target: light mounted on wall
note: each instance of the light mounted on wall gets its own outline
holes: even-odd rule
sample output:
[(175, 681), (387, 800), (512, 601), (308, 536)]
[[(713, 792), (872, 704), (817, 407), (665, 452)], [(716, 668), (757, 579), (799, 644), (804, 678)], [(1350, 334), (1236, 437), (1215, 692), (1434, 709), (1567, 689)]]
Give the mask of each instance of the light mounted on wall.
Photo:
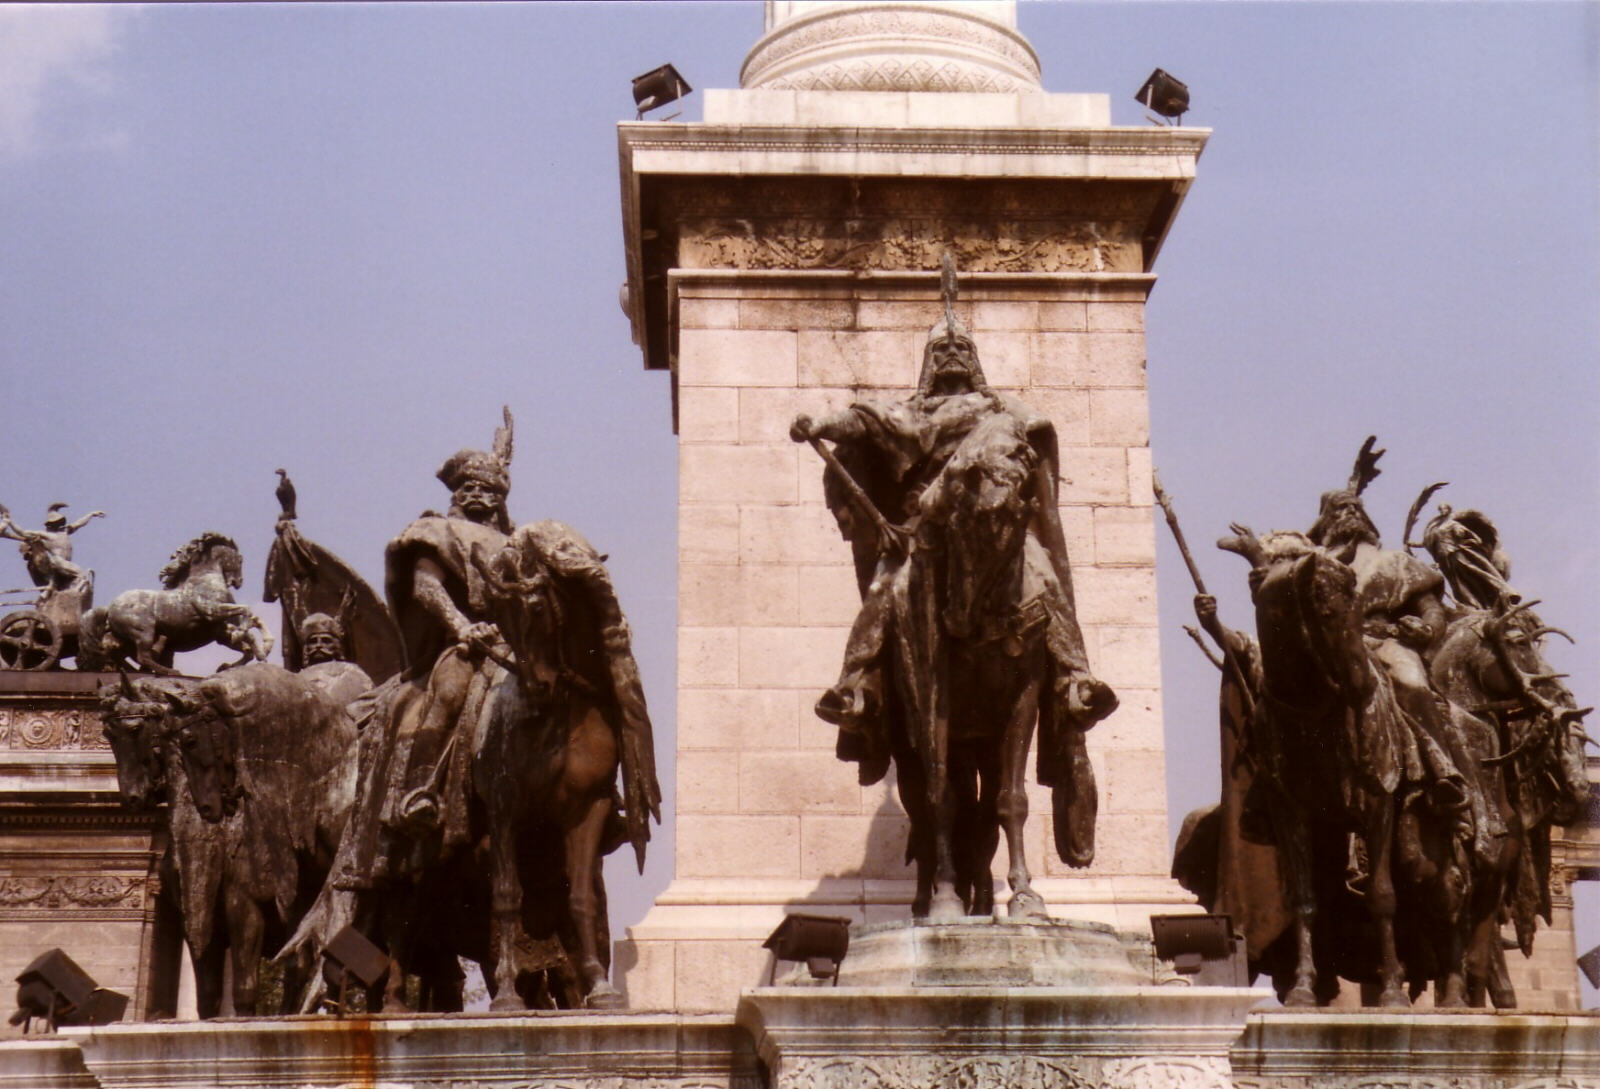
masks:
[[(693, 90), (670, 62), (633, 78), (633, 95), (637, 110), (636, 119), (642, 120), (645, 113), (679, 99)], [(676, 113), (660, 120), (670, 120), (680, 115)]]
[(1195, 985), (1229, 986), (1247, 986), (1248, 970), (1243, 945), (1234, 933), (1230, 916), (1223, 914), (1150, 915), (1155, 957), (1172, 962), (1175, 971), (1181, 976), (1188, 976)]
[(1149, 111), (1172, 120), (1181, 126), (1181, 116), (1189, 110), (1190, 100), (1188, 86), (1160, 68), (1156, 68), (1148, 78), (1135, 96)]
[(24, 1026), (25, 1033), (32, 1019), (42, 1020), (51, 1032), (59, 1025), (102, 1025), (121, 1020), (129, 1001), (128, 996), (98, 986), (95, 980), (59, 948), (54, 948), (34, 959), (18, 977), (17, 1009), (10, 1017), (10, 1024)]
[[(341, 1016), (348, 1012), (364, 1012), (364, 1009), (353, 1009), (352, 1004), (363, 1005), (366, 991), (377, 985), (389, 968), (389, 957), (352, 926), (346, 926), (333, 937), (322, 953), (322, 977), (330, 990), (323, 1002)], [(351, 985), (356, 988), (352, 995)]]

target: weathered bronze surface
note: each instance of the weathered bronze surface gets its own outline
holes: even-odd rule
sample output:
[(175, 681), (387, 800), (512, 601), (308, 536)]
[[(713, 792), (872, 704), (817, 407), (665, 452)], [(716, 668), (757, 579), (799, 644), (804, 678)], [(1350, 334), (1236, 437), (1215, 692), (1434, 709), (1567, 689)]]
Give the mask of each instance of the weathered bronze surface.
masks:
[[(73, 563), (71, 535), (105, 512), (95, 510), (70, 524), (63, 512), (66, 503), (51, 503), (42, 530), (23, 530), (14, 523), (8, 510), (0, 504), (0, 538), (15, 540), (37, 594), (30, 602), (11, 597), (7, 606), (23, 606), (0, 617), (0, 669), (38, 670), (54, 668), (62, 659), (77, 655), (80, 616), (92, 606), (93, 572)], [(0, 590), (0, 594), (11, 595), (23, 592)]]
[[(426, 512), (390, 543), (386, 556), (386, 595), (405, 648), (406, 670), (380, 686), (354, 752), (354, 802), (329, 878), (288, 949), (302, 965), (346, 925), (354, 925), (387, 949), (393, 964), (380, 1000), (384, 1010), (461, 1007), (460, 955), (481, 964), (497, 1010), (549, 1004), (616, 1006), (621, 998), (608, 982), (609, 936), (600, 859), (630, 840), (642, 865), (650, 818), (660, 820), (652, 738), (627, 627), (599, 554), (570, 527), (545, 521), (514, 530), (505, 508), (512, 451), (512, 421), (508, 410), (491, 451), (461, 450), (437, 474), (452, 492), (447, 513)], [(279, 521), (280, 571), (292, 564), (299, 549), (287, 514)], [(317, 669), (319, 625), (308, 615), (301, 630), (307, 671)]]
[[(1550, 918), (1548, 883), (1550, 826), (1573, 818), (1587, 797), (1580, 708), (1543, 661), (1539, 644), (1550, 633), (1508, 584), (1509, 566), (1492, 523), (1481, 514), (1442, 507), (1423, 535), (1436, 567), (1406, 551), (1385, 549), (1361, 499), (1383, 452), (1366, 440), (1347, 486), (1325, 494), (1310, 531), (1256, 534), (1237, 524), (1219, 546), (1248, 558), (1260, 645), (1220, 624), (1204, 587), (1195, 604), (1206, 632), (1247, 668), (1224, 669), (1225, 750), (1232, 739), (1237, 756), (1224, 767), (1224, 800), (1218, 816), (1190, 815), (1174, 870), (1218, 910), (1243, 911), (1254, 968), (1270, 973), (1286, 1004), (1331, 1002), (1341, 977), (1360, 983), (1365, 1004), (1405, 1006), (1432, 982), (1437, 1006), (1515, 1005), (1498, 932), (1502, 918), (1513, 919), (1524, 954), (1529, 953), (1538, 917)], [(1414, 504), (1405, 537), (1427, 498), (1442, 485), (1433, 485)], [(1247, 846), (1248, 840), (1273, 848), (1272, 865)], [(1282, 872), (1282, 891), (1270, 879), (1274, 867)], [(1277, 933), (1287, 906), (1290, 925)]]
[(791, 438), (811, 443), (824, 458), (826, 498), (853, 553), (863, 605), (852, 629), (839, 682), (818, 700), (817, 715), (839, 727), (838, 755), (859, 764), (862, 783), (878, 782), (895, 761), (901, 798), (912, 821), (910, 846), (919, 879), (913, 914), (940, 920), (993, 911), (990, 865), (1003, 825), (1009, 849), (1012, 915), (1044, 915), (1046, 905), (1032, 888), (1021, 837), (1027, 810), (1025, 775), (1036, 723), (1040, 737), (1039, 780), (1052, 788), (1057, 851), (1072, 866), (1091, 863), (1097, 794), (1082, 734), (1116, 707), (1116, 695), (1091, 674), (1076, 618), (1069, 565), (1056, 502), (1058, 452), (1051, 421), (988, 387), (971, 337), (954, 315), (955, 270), (945, 258), (945, 318), (929, 332), (917, 391), (903, 402), (858, 401), (844, 412), (818, 420), (796, 416)]

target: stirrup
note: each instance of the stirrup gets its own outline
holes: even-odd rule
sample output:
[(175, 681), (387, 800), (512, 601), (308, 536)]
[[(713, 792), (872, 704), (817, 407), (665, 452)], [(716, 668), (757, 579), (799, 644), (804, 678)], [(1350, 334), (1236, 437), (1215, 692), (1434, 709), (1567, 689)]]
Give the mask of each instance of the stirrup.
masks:
[(439, 828), (441, 823), (439, 796), (432, 790), (424, 787), (415, 789), (406, 794), (398, 807), (399, 825), (414, 838), (425, 835)]

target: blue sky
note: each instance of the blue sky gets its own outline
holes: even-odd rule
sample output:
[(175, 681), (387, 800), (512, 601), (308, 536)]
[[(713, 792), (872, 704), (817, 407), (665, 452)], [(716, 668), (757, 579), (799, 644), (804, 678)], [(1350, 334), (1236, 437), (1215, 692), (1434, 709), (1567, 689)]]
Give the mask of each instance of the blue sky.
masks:
[[(31, 526), (53, 499), (110, 512), (78, 536), (78, 559), (97, 570), (102, 597), (152, 580), (173, 547), (206, 528), (239, 538), (257, 591), (272, 524), (274, 467), (285, 466), (299, 485), (302, 527), (380, 583), (383, 542), (444, 493), (431, 474), (452, 450), (488, 442), (503, 401), (518, 414), (512, 516), (569, 520), (606, 552), (630, 617), (664, 754), (673, 723), (675, 460), (666, 375), (644, 372), (616, 299), (623, 272), (614, 123), (632, 117), (630, 77), (671, 59), (696, 87), (736, 87), (740, 62), (761, 31), (761, 4), (0, 7), (0, 500)], [(1248, 618), (1242, 563), (1207, 546), (1234, 519), (1262, 528), (1308, 526), (1320, 492), (1343, 482), (1362, 436), (1375, 431), (1389, 451), (1369, 506), (1391, 544), (1418, 489), (1446, 478), (1450, 503), (1481, 508), (1499, 523), (1514, 561), (1514, 580), (1580, 642), (1558, 656), (1581, 700), (1600, 700), (1600, 547), (1600, 320), (1595, 303), (1600, 282), (1600, 4), (1407, 4), (1023, 3), (1018, 22), (1041, 56), (1046, 90), (1110, 92), (1116, 124), (1145, 124), (1133, 92), (1157, 64), (1190, 84), (1193, 124), (1214, 129), (1194, 187), (1160, 258), (1147, 321), (1154, 457), (1230, 623)], [(1215, 675), (1182, 633), (1192, 589), (1163, 528), (1160, 579), (1171, 818), (1215, 798)], [(658, 833), (647, 878), (613, 894), (637, 913), (670, 875), (670, 829)], [(1580, 950), (1600, 940), (1600, 902), (1585, 889)], [(20, 562), (1, 559), (0, 586), (25, 582)]]

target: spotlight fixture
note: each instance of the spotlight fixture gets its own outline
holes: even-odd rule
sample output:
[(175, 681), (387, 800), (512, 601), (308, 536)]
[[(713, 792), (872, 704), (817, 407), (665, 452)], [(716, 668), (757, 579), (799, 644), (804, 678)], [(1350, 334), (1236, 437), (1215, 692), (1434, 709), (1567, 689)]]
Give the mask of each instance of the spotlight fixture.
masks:
[(1247, 986), (1248, 972), (1245, 951), (1234, 933), (1229, 915), (1184, 914), (1180, 915), (1151, 915), (1150, 919), (1156, 958), (1171, 961), (1179, 975), (1192, 977), (1196, 985), (1225, 986)]
[(789, 914), (763, 943), (763, 947), (772, 951), (774, 958), (773, 970), (768, 983), (775, 977), (777, 961), (805, 961), (813, 979), (832, 979), (833, 985), (837, 986), (840, 967), (848, 949), (850, 920), (845, 917), (802, 914)]
[(34, 959), (18, 977), (17, 1009), (9, 1018), (11, 1025), (26, 1025), (33, 1019), (43, 1020), (51, 1032), (59, 1025), (102, 1025), (121, 1020), (129, 1001), (127, 996), (98, 986), (95, 980), (59, 948), (54, 948)]
[(356, 995), (364, 999), (366, 990), (376, 986), (389, 968), (389, 957), (352, 926), (346, 926), (338, 932), (323, 951), (322, 976), (330, 991), (330, 997), (323, 1000), (341, 1016), (347, 1012), (360, 1012), (350, 1009), (351, 997), (348, 990), (353, 983), (357, 987)]
[(1160, 68), (1156, 68), (1148, 78), (1135, 96), (1147, 109), (1166, 118), (1175, 119), (1181, 126), (1181, 116), (1189, 110), (1190, 100), (1187, 86)]
[(633, 95), (637, 110), (636, 119), (643, 119), (644, 113), (680, 99), (693, 89), (677, 71), (672, 64), (668, 63), (632, 79)]
[(1577, 959), (1577, 965), (1593, 987), (1600, 988), (1600, 946), (1596, 946)]

